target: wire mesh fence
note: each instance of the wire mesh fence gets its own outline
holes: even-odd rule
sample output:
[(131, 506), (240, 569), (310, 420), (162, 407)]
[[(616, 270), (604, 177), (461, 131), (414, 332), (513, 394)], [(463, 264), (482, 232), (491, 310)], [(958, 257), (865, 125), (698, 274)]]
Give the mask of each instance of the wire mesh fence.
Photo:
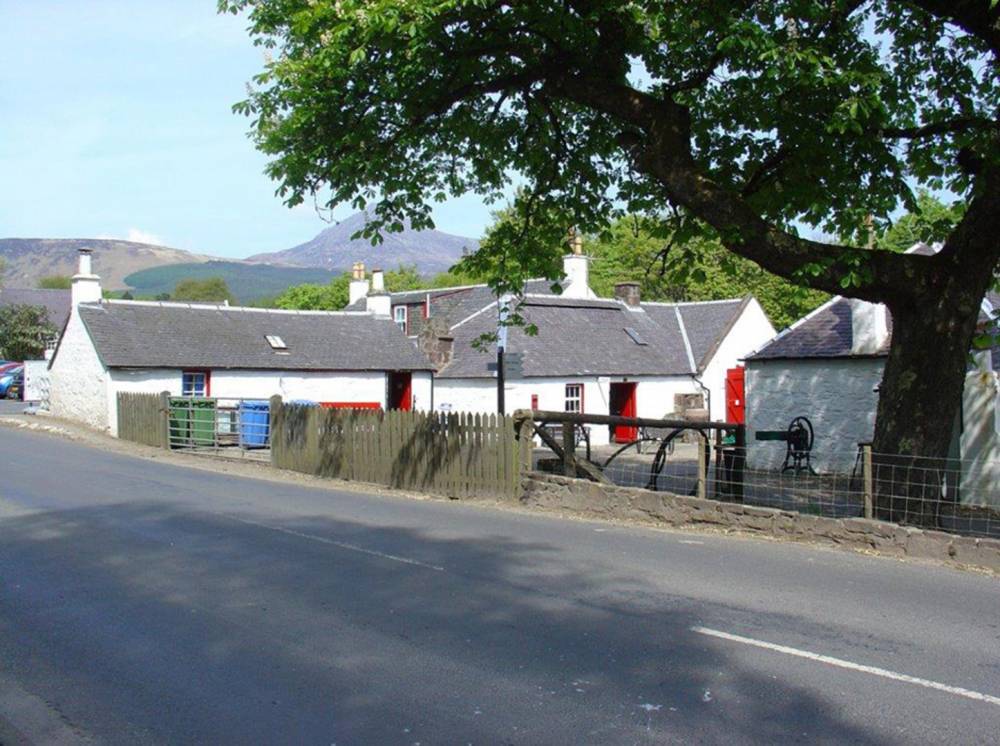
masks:
[(262, 461), (270, 461), (269, 401), (265, 400), (222, 398), (171, 397), (169, 401), (167, 421), (169, 448), (191, 452)]
[[(862, 444), (812, 461), (775, 458), (764, 444), (749, 443), (744, 452), (715, 438), (692, 433), (658, 443), (592, 445), (587, 455), (582, 444), (576, 448), (575, 458), (588, 459), (608, 481), (618, 485), (781, 509), (830, 518), (865, 517), (978, 537), (1000, 538), (1000, 458), (938, 459), (877, 453)], [(564, 461), (546, 446), (534, 449), (534, 469), (564, 474)]]

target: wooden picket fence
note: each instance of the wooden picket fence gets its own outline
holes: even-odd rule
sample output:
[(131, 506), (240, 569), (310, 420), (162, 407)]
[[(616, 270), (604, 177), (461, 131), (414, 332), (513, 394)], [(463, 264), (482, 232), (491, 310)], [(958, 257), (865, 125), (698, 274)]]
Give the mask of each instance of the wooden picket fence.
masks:
[(166, 447), (166, 437), (164, 405), (162, 395), (139, 393), (117, 393), (117, 429), (119, 438), (142, 444), (159, 447)]
[(372, 483), (459, 498), (477, 496), (513, 498), (519, 489), (520, 469), (512, 417), (463, 413), (383, 412), (327, 409), (283, 403), (276, 396), (271, 402), (271, 463), (277, 467), (326, 477)]

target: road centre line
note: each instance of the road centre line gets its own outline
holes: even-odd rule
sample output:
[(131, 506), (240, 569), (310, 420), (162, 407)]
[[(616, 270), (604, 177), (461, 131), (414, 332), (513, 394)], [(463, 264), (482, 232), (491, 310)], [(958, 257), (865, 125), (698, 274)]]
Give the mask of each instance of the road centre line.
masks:
[(905, 682), (991, 704), (1000, 707), (1000, 697), (995, 696), (887, 670), (881, 668), (855, 663), (845, 660), (812, 652), (698, 626), (690, 629), (699, 634), (756, 647), (823, 663), (837, 667), (861, 672), (897, 681)]
[(330, 545), (343, 549), (353, 551), (388, 560), (421, 567), (439, 572), (445, 572), (444, 567), (429, 564), (413, 559), (390, 554), (348, 543), (281, 527), (265, 524), (232, 516), (225, 516), (240, 523)]

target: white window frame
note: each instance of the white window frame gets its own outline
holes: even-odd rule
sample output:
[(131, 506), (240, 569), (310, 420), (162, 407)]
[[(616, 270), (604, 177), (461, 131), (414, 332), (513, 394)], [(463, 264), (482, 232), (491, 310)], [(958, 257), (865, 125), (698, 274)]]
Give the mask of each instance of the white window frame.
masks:
[(566, 383), (564, 389), (564, 411), (569, 412), (584, 413), (584, 399), (585, 385), (582, 383)]
[(408, 307), (405, 305), (398, 305), (393, 308), (393, 315), (394, 321), (406, 335), (408, 331)]

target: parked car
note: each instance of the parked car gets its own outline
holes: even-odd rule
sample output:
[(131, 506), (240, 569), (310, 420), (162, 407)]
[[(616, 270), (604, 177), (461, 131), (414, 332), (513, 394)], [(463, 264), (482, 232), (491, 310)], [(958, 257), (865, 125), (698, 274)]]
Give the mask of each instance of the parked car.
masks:
[(10, 399), (21, 399), (23, 395), (23, 388), (24, 370), (23, 366), (19, 366), (0, 373), (0, 397)]
[(0, 376), (2, 376), (14, 369), (22, 366), (23, 364), (19, 362), (5, 361), (0, 361)]

